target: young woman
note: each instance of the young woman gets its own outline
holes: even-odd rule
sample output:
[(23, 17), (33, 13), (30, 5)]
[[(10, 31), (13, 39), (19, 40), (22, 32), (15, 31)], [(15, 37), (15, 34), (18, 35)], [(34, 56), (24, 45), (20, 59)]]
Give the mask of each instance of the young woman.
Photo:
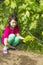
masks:
[(8, 53), (8, 48), (16, 49), (15, 48), (15, 46), (19, 43), (20, 39), (25, 39), (20, 35), (19, 31), (20, 33), (17, 22), (17, 17), (13, 14), (9, 16), (8, 20), (8, 24), (5, 28), (2, 36), (2, 43), (4, 44), (3, 53)]

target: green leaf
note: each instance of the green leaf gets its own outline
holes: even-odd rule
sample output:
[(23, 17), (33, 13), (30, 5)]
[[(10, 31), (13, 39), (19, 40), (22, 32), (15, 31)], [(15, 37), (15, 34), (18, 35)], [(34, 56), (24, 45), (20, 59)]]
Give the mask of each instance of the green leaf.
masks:
[(1, 24), (0, 27), (1, 30), (5, 29), (4, 28), (3, 24)]
[(30, 24), (29, 30), (36, 29), (37, 25), (37, 21), (36, 20), (34, 21)]
[(28, 11), (26, 11), (26, 16), (29, 17), (30, 16), (30, 12)]
[(43, 12), (43, 0), (40, 0), (40, 7)]
[(43, 18), (43, 14), (41, 14), (42, 19)]
[(7, 7), (10, 3), (10, 0), (5, 0), (4, 3)]
[(40, 4), (40, 8), (43, 12), (43, 4)]
[(17, 7), (16, 2), (13, 2), (12, 0), (11, 4), (11, 8), (14, 9)]

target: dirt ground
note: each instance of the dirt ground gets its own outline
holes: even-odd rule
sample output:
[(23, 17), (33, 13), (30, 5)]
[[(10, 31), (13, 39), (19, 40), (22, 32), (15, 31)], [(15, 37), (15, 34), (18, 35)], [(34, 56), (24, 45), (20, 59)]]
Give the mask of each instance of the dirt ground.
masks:
[(19, 49), (15, 50), (9, 50), (9, 53), (7, 54), (3, 54), (2, 51), (2, 47), (4, 46), (0, 45), (0, 65), (43, 65), (43, 55), (39, 54), (34, 54), (36, 53), (26, 51), (18, 50)]

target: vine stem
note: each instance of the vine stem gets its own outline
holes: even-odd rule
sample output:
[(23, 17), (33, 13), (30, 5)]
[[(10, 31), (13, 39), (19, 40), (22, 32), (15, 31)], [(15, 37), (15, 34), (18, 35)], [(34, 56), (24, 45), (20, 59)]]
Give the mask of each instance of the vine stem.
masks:
[(35, 38), (37, 40), (42, 43), (43, 43), (43, 41), (34, 36), (31, 32), (26, 30), (26, 32), (30, 32), (28, 33)]

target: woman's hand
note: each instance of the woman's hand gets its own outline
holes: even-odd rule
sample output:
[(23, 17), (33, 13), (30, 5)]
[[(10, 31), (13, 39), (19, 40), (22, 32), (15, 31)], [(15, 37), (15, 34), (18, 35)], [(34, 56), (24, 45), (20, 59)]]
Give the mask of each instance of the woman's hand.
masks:
[(16, 35), (20, 38), (19, 39), (23, 40), (25, 38), (23, 37), (19, 34)]

